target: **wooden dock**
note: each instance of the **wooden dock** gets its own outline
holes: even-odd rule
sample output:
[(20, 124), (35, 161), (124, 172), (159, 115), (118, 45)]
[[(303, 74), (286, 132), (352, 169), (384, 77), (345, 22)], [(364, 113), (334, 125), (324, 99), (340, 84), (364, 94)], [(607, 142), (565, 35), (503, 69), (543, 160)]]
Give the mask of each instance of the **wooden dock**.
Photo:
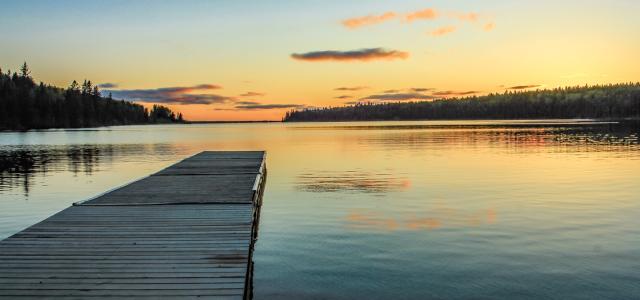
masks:
[(183, 299), (198, 298), (248, 299), (252, 297), (252, 252), (257, 233), (262, 194), (266, 178), (265, 153), (261, 151), (251, 152), (211, 152), (207, 151), (188, 158), (152, 175), (89, 200), (78, 203), (0, 242), (0, 298), (55, 298), (70, 299), (129, 298), (144, 299), (177, 298)]

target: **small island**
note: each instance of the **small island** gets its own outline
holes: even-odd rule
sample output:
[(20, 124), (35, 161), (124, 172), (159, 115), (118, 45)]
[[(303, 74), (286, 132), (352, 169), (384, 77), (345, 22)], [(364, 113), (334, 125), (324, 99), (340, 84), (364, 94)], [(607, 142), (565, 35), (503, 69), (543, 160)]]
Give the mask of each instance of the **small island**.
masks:
[(151, 109), (129, 101), (112, 99), (111, 94), (104, 98), (100, 92), (98, 86), (93, 84), (90, 80), (86, 80), (81, 84), (74, 80), (68, 88), (61, 88), (43, 83), (36, 84), (31, 75), (26, 61), (22, 66), (19, 73), (9, 71), (5, 73), (0, 70), (0, 130), (20, 130), (58, 128), (74, 128), (123, 125), (168, 123), (185, 123), (181, 113), (177, 114), (167, 107), (160, 105), (153, 105)]

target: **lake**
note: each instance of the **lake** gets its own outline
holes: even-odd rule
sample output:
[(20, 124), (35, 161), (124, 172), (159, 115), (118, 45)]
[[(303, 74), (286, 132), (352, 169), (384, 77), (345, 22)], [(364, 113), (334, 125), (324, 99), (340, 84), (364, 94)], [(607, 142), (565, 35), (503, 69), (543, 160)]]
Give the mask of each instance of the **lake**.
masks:
[(442, 121), (325, 123), (265, 123), (134, 126), (0, 133), (0, 238), (5, 238), (79, 201), (140, 178), (203, 150), (267, 150), (268, 177), (255, 253), (254, 299), (410, 299), (421, 298), (444, 299), (628, 299), (640, 297), (640, 128), (637, 123), (614, 123), (583, 120), (546, 120), (542, 121)]

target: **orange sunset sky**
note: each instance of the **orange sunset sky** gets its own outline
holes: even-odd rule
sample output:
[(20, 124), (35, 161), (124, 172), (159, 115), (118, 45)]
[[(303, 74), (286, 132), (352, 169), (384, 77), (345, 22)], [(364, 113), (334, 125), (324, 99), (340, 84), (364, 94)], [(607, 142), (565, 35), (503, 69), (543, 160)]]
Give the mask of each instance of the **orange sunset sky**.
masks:
[(28, 62), (36, 80), (66, 87), (73, 80), (89, 79), (117, 98), (146, 104), (161, 103), (181, 112), (190, 120), (279, 120), (287, 110), (352, 104), (358, 102), (411, 101), (560, 86), (638, 81), (640, 77), (640, 34), (640, 1), (465, 1), (444, 1), (69, 1), (13, 1), (4, 3), (0, 15), (3, 42), (0, 48), (0, 68), (15, 69), (24, 61)]

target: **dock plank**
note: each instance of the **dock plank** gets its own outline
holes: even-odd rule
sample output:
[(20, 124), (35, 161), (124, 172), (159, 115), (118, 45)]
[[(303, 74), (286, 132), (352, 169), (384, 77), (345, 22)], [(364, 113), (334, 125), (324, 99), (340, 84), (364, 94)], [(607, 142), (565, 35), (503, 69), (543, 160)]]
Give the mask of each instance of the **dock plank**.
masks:
[(252, 264), (251, 259), (258, 226), (260, 205), (266, 171), (264, 165), (265, 153), (261, 151), (205, 151), (188, 158), (154, 174), (84, 202), (78, 203), (0, 242), (0, 298), (40, 298), (81, 299), (87, 297), (94, 299), (120, 297), (147, 299), (164, 298), (176, 298), (185, 299), (207, 297), (226, 299), (247, 299), (251, 297)]

